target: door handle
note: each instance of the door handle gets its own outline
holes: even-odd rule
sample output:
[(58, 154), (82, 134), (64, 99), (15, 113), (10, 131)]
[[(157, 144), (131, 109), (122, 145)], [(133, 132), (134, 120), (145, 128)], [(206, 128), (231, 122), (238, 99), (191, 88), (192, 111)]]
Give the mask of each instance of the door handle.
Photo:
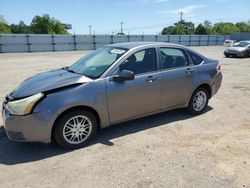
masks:
[(185, 72), (188, 74), (193, 74), (194, 70), (191, 68), (187, 68)]
[(150, 83), (156, 80), (157, 78), (155, 76), (151, 75), (149, 76), (145, 79), (147, 83), (148, 82)]

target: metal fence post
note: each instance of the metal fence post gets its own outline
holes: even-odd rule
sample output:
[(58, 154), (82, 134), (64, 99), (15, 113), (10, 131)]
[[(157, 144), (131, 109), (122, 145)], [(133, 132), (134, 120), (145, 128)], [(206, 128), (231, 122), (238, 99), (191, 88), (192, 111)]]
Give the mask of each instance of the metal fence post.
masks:
[(180, 45), (181, 43), (181, 35), (179, 35), (178, 42)]
[(110, 44), (113, 44), (114, 43), (113, 36), (112, 34), (110, 37), (111, 42), (110, 40)]
[(2, 46), (3, 44), (1, 39), (2, 35), (0, 35), (0, 53), (2, 53)]
[(168, 41), (167, 41), (169, 44), (170, 40), (170, 35), (166, 36), (168, 37)]
[(158, 40), (158, 35), (156, 35), (155, 38), (155, 42), (159, 41)]
[(54, 52), (55, 50), (55, 42), (54, 37), (56, 36), (52, 35), (51, 34), (52, 44), (51, 42), (53, 49)]
[(191, 39), (192, 35), (189, 35), (189, 46), (191, 46)]
[(128, 33), (127, 38), (128, 40), (126, 41), (130, 42), (130, 37)]
[(26, 44), (28, 48), (28, 52), (31, 52), (30, 46), (31, 44), (29, 38), (30, 37), (27, 33), (26, 38), (26, 42), (27, 40)]
[(209, 46), (210, 40), (210, 35), (208, 35), (207, 46)]
[(93, 47), (95, 51), (96, 49), (96, 36), (95, 35), (91, 36), (93, 37)]
[(201, 35), (199, 35), (199, 46), (201, 46)]
[(76, 52), (77, 49), (76, 44), (77, 46), (76, 39), (76, 35), (75, 34), (72, 36), (73, 38), (74, 49)]
[(141, 41), (144, 42), (144, 35), (141, 36)]

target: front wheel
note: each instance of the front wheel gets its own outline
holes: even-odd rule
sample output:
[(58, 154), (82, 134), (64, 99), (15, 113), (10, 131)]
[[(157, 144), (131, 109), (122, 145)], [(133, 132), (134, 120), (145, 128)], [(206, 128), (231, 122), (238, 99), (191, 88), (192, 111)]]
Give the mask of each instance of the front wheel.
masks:
[(196, 89), (191, 98), (189, 102), (188, 108), (187, 109), (189, 113), (194, 114), (199, 114), (203, 112), (206, 108), (208, 104), (209, 98), (209, 94), (207, 89), (203, 88), (200, 88)]
[(97, 131), (97, 121), (94, 115), (90, 112), (86, 110), (76, 110), (68, 112), (64, 115), (56, 122), (55, 126), (54, 137), (57, 143), (61, 146), (68, 149), (75, 149), (80, 148), (87, 145), (93, 138), (95, 135)]

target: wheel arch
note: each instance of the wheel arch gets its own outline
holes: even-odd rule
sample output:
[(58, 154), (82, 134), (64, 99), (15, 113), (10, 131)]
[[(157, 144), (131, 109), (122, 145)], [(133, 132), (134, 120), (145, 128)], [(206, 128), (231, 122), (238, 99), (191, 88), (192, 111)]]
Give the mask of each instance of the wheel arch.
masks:
[(209, 100), (212, 96), (212, 88), (210, 84), (206, 83), (201, 83), (195, 87), (194, 88), (189, 98), (187, 105), (188, 105), (190, 101), (192, 96), (196, 90), (200, 88), (204, 88), (208, 90), (209, 96)]
[(78, 105), (78, 106), (71, 107), (67, 109), (66, 109), (59, 114), (54, 121), (53, 124), (51, 132), (51, 140), (55, 141), (54, 140), (54, 136), (55, 126), (58, 120), (65, 114), (71, 111), (78, 110), (87, 110), (91, 112), (96, 117), (98, 129), (100, 129), (101, 121), (100, 117), (98, 113), (94, 108), (87, 106), (82, 105)]
[(204, 88), (207, 89), (209, 96), (209, 100), (212, 96), (212, 88), (208, 83), (205, 83), (201, 84), (197, 87), (196, 88), (194, 91), (195, 91), (200, 88)]

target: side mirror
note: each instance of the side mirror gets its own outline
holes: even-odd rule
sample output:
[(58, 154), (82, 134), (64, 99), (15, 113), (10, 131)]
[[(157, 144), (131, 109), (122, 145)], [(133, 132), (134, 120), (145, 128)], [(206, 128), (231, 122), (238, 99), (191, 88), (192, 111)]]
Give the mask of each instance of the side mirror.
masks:
[(134, 78), (134, 73), (132, 71), (126, 70), (122, 70), (119, 75), (117, 75), (113, 77), (113, 81), (118, 82), (122, 82), (128, 80), (133, 80)]

